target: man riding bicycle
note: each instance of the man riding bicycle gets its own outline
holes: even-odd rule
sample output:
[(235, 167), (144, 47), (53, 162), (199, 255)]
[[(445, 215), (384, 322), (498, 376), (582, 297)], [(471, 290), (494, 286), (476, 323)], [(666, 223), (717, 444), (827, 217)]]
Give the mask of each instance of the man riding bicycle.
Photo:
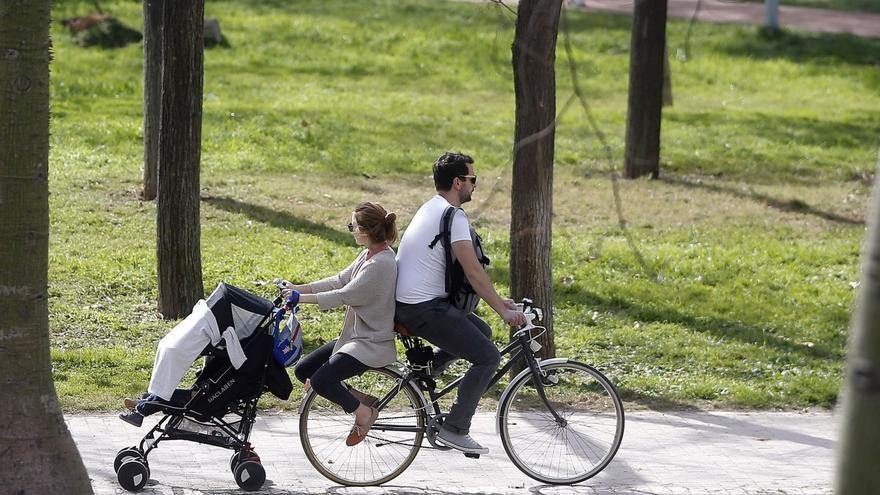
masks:
[(438, 442), (467, 453), (485, 454), (489, 451), (469, 436), (469, 429), (479, 401), (500, 361), (499, 351), (493, 342), (489, 325), (473, 313), (466, 313), (450, 303), (446, 283), (447, 259), (444, 244), (436, 242), (444, 213), (450, 207), (456, 208), (449, 229), (452, 255), (462, 267), (464, 274), (476, 293), (509, 325), (523, 325), (526, 319), (511, 300), (501, 298), (475, 252), (467, 216), (461, 205), (471, 200), (477, 180), (472, 158), (468, 155), (447, 152), (440, 156), (433, 165), (433, 176), (437, 194), (419, 208), (406, 230), (398, 248), (398, 275), (396, 293), (396, 321), (404, 325), (411, 334), (425, 339), (441, 349), (434, 358), (434, 375), (458, 357), (472, 363), (459, 385), (456, 399), (437, 437)]

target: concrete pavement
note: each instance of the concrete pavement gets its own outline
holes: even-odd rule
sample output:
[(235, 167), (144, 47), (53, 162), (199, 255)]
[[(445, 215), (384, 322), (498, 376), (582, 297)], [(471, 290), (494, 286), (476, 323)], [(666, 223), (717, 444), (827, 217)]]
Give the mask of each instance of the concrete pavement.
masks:
[[(663, 412), (640, 411), (628, 413), (623, 443), (613, 462), (599, 475), (578, 485), (558, 487), (541, 484), (522, 474), (508, 459), (494, 430), (494, 412), (480, 412), (475, 419), (472, 435), (491, 450), (476, 461), (454, 451), (446, 452), (423, 448), (405, 474), (378, 488), (348, 488), (334, 485), (313, 469), (303, 454), (297, 434), (297, 415), (292, 412), (260, 415), (251, 439), (267, 470), (267, 481), (260, 493), (275, 494), (325, 493), (508, 494), (645, 494), (667, 495), (734, 494), (818, 495), (831, 493), (838, 419), (833, 413), (813, 412), (805, 413), (725, 412), (711, 411)], [(151, 479), (142, 494), (185, 495), (241, 493), (228, 469), (231, 451), (187, 442), (166, 442), (150, 454)], [(118, 486), (112, 464), (117, 450), (136, 443), (159, 416), (149, 417), (139, 430), (108, 414), (66, 416), (66, 420), (84, 460), (96, 494), (126, 493)]]

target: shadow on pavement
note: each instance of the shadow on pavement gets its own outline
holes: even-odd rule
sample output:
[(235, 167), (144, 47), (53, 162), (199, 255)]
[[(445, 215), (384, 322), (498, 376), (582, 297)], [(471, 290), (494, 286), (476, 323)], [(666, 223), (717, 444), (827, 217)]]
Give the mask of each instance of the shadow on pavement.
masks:
[[(752, 422), (726, 415), (721, 415), (706, 411), (696, 410), (699, 412), (687, 411), (665, 411), (663, 416), (659, 417), (633, 416), (627, 419), (657, 424), (713, 433), (757, 438), (761, 440), (777, 440), (833, 450), (835, 442), (829, 439), (796, 432), (785, 429)], [(760, 433), (760, 438), (755, 434)]]

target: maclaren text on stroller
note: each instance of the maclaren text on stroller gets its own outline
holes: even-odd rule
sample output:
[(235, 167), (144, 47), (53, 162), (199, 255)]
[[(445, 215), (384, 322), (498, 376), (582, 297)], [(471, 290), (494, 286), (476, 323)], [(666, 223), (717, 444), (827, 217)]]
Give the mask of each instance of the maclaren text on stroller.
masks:
[[(222, 282), (208, 299), (197, 304), (192, 314), (173, 329), (159, 346), (149, 392), (167, 399), (146, 402), (141, 406), (145, 413), (161, 412), (164, 416), (143, 438), (138, 445), (122, 448), (113, 461), (118, 481), (125, 490), (136, 491), (144, 487), (151, 474), (147, 457), (164, 440), (185, 440), (233, 450), (230, 466), (237, 484), (244, 490), (260, 490), (265, 480), (265, 470), (248, 439), (255, 421), (257, 401), (265, 390), (286, 401), (292, 390), (292, 384), (284, 368), (295, 363), (301, 353), (301, 338), (299, 325), (295, 317), (296, 301), (277, 298), (274, 303)], [(201, 352), (188, 357), (187, 369), (199, 355), (207, 356), (205, 365), (190, 389), (174, 389), (186, 370), (179, 370), (191, 346), (173, 344), (190, 338), (197, 343), (204, 338), (208, 342)], [(225, 329), (223, 340), (204, 336), (206, 327)], [(287, 315), (287, 328), (282, 327)]]

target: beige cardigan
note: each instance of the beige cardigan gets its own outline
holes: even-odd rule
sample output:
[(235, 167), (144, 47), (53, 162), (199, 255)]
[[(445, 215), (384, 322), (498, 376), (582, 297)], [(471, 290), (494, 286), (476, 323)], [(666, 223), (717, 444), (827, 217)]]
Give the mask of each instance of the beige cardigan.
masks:
[(336, 275), (309, 284), (311, 291), (316, 294), (319, 308), (326, 309), (347, 305), (343, 326), (337, 342), (334, 347), (333, 353), (341, 352), (351, 356), (366, 365), (375, 368), (383, 367), (397, 360), (393, 329), (393, 321), (395, 309), (395, 294), (397, 271), (394, 251), (389, 248), (376, 254), (367, 261), (367, 250), (360, 253), (353, 263)]

